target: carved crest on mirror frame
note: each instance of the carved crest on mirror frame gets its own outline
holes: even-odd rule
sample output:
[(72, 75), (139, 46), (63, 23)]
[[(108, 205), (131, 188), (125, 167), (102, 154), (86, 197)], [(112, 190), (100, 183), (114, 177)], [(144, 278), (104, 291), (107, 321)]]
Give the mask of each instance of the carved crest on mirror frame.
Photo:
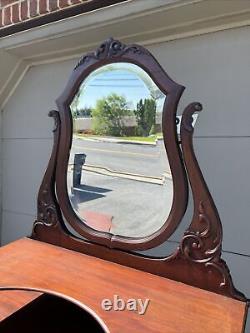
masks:
[[(193, 114), (202, 111), (202, 105), (196, 102), (188, 105), (182, 113), (180, 128), (180, 141), (177, 134), (176, 121), (177, 109), (184, 87), (172, 80), (149, 51), (138, 45), (126, 45), (119, 41), (110, 38), (99, 46), (96, 51), (86, 54), (80, 59), (72, 73), (64, 92), (57, 100), (58, 111), (54, 111), (50, 114), (55, 120), (53, 151), (38, 195), (38, 210), (37, 219), (34, 224), (32, 238), (98, 257), (192, 285), (201, 288), (238, 299), (245, 300), (245, 296), (235, 289), (226, 263), (221, 259), (222, 243), (222, 225), (215, 205), (204, 179), (195, 156), (193, 145)], [(170, 211), (160, 228), (149, 235), (141, 237), (127, 237), (97, 230), (88, 225), (81, 220), (74, 210), (70, 201), (68, 193), (67, 176), (73, 137), (73, 123), (70, 106), (82, 83), (95, 71), (106, 65), (125, 63), (137, 66), (143, 70), (166, 97), (162, 107), (162, 128), (164, 147), (169, 163), (173, 188), (173, 197)], [(161, 258), (153, 258), (138, 252), (153, 248), (168, 240), (181, 223), (188, 204), (188, 184), (190, 184), (194, 206), (192, 219), (176, 250), (172, 255)]]
[(100, 60), (118, 56), (121, 56), (128, 52), (131, 52), (141, 54), (145, 54), (149, 52), (145, 49), (139, 46), (135, 45), (130, 45), (128, 46), (124, 44), (119, 41), (112, 38), (110, 38), (102, 43), (95, 52), (87, 53), (89, 54), (85, 55), (80, 59), (75, 68), (76, 69), (80, 66), (87, 62), (92, 58), (96, 60)]

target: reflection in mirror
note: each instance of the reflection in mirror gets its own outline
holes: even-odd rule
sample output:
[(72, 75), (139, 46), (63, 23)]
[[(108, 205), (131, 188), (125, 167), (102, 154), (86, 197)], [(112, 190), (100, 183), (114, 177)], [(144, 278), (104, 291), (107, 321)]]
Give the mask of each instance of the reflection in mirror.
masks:
[(165, 97), (146, 72), (134, 64), (121, 63), (106, 65), (92, 72), (81, 85), (71, 104), (71, 110), (73, 122), (73, 140), (69, 160), (67, 180), (69, 198), (74, 211), (83, 222), (94, 229), (125, 237), (144, 237), (152, 234), (162, 227), (169, 215), (171, 209), (173, 197), (173, 189), (172, 178), (163, 141), (162, 128), (162, 113)]

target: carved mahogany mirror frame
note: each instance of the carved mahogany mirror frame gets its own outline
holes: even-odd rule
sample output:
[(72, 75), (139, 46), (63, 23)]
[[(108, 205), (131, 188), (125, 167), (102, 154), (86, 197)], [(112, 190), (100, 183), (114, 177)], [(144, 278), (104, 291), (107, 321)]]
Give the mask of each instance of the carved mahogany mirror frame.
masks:
[[(125, 45), (111, 38), (100, 45), (97, 50), (82, 57), (75, 68), (63, 93), (57, 100), (58, 111), (51, 111), (49, 115), (55, 118), (54, 139), (54, 144), (50, 160), (38, 194), (38, 215), (33, 228), (32, 238), (98, 257), (175, 280), (241, 300), (246, 300), (244, 295), (235, 289), (226, 263), (221, 259), (222, 239), (222, 227), (217, 210), (204, 180), (194, 153), (192, 140), (193, 134), (192, 117), (194, 113), (202, 110), (201, 104), (195, 102), (187, 106), (182, 114), (180, 139), (182, 143), (178, 142), (176, 124), (176, 114), (178, 103), (182, 94), (184, 87), (173, 81), (165, 72), (154, 57), (143, 47), (136, 45)], [(136, 238), (123, 237), (102, 232), (93, 229), (81, 221), (72, 208), (67, 191), (67, 170), (72, 138), (72, 121), (70, 105), (81, 84), (88, 75), (101, 66), (119, 62), (125, 62), (134, 64), (142, 68), (152, 79), (159, 88), (167, 97), (164, 104), (162, 123), (164, 142), (172, 174), (174, 193), (172, 207), (170, 214), (163, 226), (156, 232), (148, 237)], [(145, 254), (134, 253), (130, 250), (145, 250), (161, 244), (171, 236), (180, 223), (186, 210), (188, 199), (188, 179), (192, 190), (194, 206), (193, 218), (178, 247), (172, 255), (162, 258), (149, 257)], [(65, 224), (64, 219), (78, 233), (79, 237), (72, 234)]]
[[(61, 137), (59, 142), (56, 173), (56, 188), (59, 205), (66, 220), (80, 235), (87, 239), (112, 248), (116, 248), (128, 250), (144, 250), (160, 244), (171, 236), (180, 222), (185, 212), (187, 203), (187, 182), (183, 164), (181, 159), (180, 150), (177, 141), (176, 125), (175, 124), (177, 106), (184, 88), (171, 80), (151, 54), (145, 49), (135, 45), (126, 47), (117, 41), (110, 40), (100, 46), (96, 52), (83, 57), (76, 67), (63, 94), (58, 98), (57, 103), (59, 109), (61, 124)], [(66, 179), (68, 166), (69, 155), (72, 139), (72, 118), (70, 110), (70, 105), (78, 90), (81, 84), (91, 72), (104, 65), (110, 64), (116, 62), (126, 62), (136, 64), (148, 73), (156, 84), (166, 96), (163, 112), (163, 134), (167, 153), (172, 173), (174, 193), (172, 208), (168, 218), (163, 226), (153, 234), (147, 237), (137, 238), (128, 238), (98, 231), (91, 228), (80, 220), (73, 210), (68, 196)]]

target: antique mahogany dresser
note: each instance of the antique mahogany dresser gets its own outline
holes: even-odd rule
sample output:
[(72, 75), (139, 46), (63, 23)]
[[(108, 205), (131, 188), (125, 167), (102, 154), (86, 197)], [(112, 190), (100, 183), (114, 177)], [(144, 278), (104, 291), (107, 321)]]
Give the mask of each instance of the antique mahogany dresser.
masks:
[[(53, 150), (38, 195), (37, 216), (31, 236), (16, 241), (0, 248), (0, 332), (84, 332), (139, 333), (143, 332), (176, 333), (243, 333), (248, 303), (246, 297), (234, 287), (226, 262), (221, 259), (222, 241), (222, 225), (216, 208), (203, 177), (194, 153), (192, 138), (197, 115), (202, 109), (201, 104), (195, 102), (188, 105), (181, 115), (177, 117), (177, 108), (184, 88), (170, 78), (149, 51), (139, 45), (126, 45), (111, 38), (104, 42), (94, 51), (83, 56), (75, 67), (63, 93), (57, 100), (58, 111), (54, 110), (49, 113), (55, 120)], [(188, 204), (193, 210), (192, 218), (186, 226), (184, 217)], [(179, 227), (185, 230), (177, 243)], [(168, 244), (172, 245), (171, 253), (167, 253)]]

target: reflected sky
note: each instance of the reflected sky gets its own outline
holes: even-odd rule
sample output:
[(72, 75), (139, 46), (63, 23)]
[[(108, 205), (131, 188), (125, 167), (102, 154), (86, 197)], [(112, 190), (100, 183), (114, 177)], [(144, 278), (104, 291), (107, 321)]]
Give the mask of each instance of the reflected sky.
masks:
[[(107, 96), (112, 92), (125, 97), (128, 103), (128, 107), (132, 110), (136, 108), (136, 106), (140, 99), (152, 98), (152, 93), (159, 92), (159, 90), (148, 75), (137, 66), (132, 64), (120, 63), (117, 64), (107, 65), (94, 72), (94, 74), (89, 76), (84, 82), (80, 88), (81, 93), (77, 105), (77, 109), (81, 109), (87, 107), (94, 108), (97, 100)], [(161, 113), (164, 98), (157, 99), (157, 111)]]

